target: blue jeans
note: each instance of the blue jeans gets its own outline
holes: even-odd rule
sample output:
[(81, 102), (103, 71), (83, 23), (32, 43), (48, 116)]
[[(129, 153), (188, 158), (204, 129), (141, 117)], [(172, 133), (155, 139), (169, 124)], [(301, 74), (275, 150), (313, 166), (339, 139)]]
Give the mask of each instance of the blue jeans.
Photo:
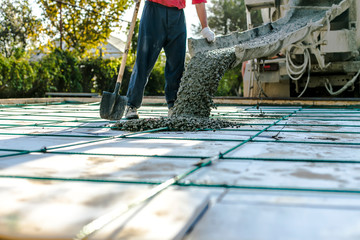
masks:
[(128, 101), (128, 106), (140, 108), (143, 98), (144, 90), (151, 72), (157, 60), (161, 50), (164, 48), (166, 57), (165, 74), (165, 97), (169, 108), (173, 106), (176, 99), (180, 82), (184, 69), (186, 46), (186, 29), (185, 16), (183, 11), (176, 8), (171, 8), (152, 2), (146, 1), (140, 22), (138, 39), (137, 56), (134, 68), (131, 76), (127, 93)]

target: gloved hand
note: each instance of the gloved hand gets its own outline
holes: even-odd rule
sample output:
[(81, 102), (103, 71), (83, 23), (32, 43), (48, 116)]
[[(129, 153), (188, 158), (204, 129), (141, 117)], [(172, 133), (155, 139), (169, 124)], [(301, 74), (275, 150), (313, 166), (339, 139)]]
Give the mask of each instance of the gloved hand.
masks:
[(204, 38), (209, 42), (210, 42), (210, 43), (215, 41), (215, 34), (212, 30), (211, 31), (209, 27), (206, 27), (202, 29), (201, 33)]

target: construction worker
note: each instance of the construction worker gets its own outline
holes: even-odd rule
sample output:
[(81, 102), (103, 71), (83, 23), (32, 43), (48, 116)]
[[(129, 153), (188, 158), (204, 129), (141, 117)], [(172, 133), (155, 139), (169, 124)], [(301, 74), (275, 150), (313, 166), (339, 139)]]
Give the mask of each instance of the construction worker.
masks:
[[(141, 105), (144, 91), (149, 76), (157, 60), (161, 50), (164, 48), (166, 57), (165, 76), (165, 96), (169, 110), (169, 115), (176, 99), (180, 82), (184, 69), (187, 36), (186, 29), (185, 17), (183, 9), (185, 6), (185, 0), (146, 0), (140, 23), (138, 39), (137, 56), (134, 68), (131, 76), (127, 93), (128, 100), (128, 104), (125, 116), (126, 119), (138, 119), (139, 117), (137, 110)], [(201, 35), (209, 42), (215, 41), (215, 35), (208, 26), (206, 10), (205, 6), (206, 0), (191, 0), (196, 7), (197, 14), (202, 27)]]

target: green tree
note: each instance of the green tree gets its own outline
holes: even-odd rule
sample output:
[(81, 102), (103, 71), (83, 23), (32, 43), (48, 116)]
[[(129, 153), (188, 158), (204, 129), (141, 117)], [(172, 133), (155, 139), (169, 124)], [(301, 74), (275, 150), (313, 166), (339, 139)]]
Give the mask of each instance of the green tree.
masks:
[(209, 11), (210, 15), (208, 19), (209, 26), (215, 31), (219, 34), (227, 34), (234, 31), (242, 31), (246, 29), (246, 23), (245, 6), (242, 0), (213, 0), (210, 8), (209, 6)]
[(119, 0), (71, 0), (67, 1), (57, 0), (37, 0), (40, 5), (44, 8), (44, 14), (48, 28), (47, 34), (53, 39), (60, 39), (60, 46), (63, 42), (70, 48), (72, 48), (80, 54), (84, 54), (88, 52), (88, 50), (97, 48), (106, 41), (112, 31), (112, 27), (120, 27), (121, 17), (124, 12), (133, 1)]
[[(208, 8), (208, 25), (216, 34), (225, 35), (235, 31), (243, 31), (247, 29), (246, 16), (246, 10), (244, 0), (212, 0)], [(261, 15), (260, 11), (255, 11), (251, 12), (253, 24), (256, 26), (262, 23)], [(198, 33), (202, 30), (200, 25), (193, 25), (193, 29), (194, 33)]]
[(8, 57), (14, 56), (18, 58), (25, 52), (26, 47), (30, 45), (36, 41), (42, 28), (41, 25), (41, 21), (31, 14), (32, 12), (28, 0), (3, 0), (0, 6), (0, 53), (5, 56)]
[(0, 55), (0, 98), (17, 97), (26, 97), (27, 92), (32, 88), (34, 79), (36, 79), (36, 73), (34, 72), (30, 62), (23, 58), (16, 58), (13, 56), (8, 58)]

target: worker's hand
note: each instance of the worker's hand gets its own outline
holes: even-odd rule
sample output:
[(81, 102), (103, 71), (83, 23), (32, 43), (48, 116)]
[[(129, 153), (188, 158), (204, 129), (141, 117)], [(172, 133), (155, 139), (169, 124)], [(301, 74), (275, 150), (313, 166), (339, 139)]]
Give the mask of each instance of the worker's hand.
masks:
[(201, 33), (204, 38), (209, 42), (210, 42), (210, 43), (215, 41), (215, 34), (212, 30), (211, 31), (209, 27), (206, 27), (202, 29)]

